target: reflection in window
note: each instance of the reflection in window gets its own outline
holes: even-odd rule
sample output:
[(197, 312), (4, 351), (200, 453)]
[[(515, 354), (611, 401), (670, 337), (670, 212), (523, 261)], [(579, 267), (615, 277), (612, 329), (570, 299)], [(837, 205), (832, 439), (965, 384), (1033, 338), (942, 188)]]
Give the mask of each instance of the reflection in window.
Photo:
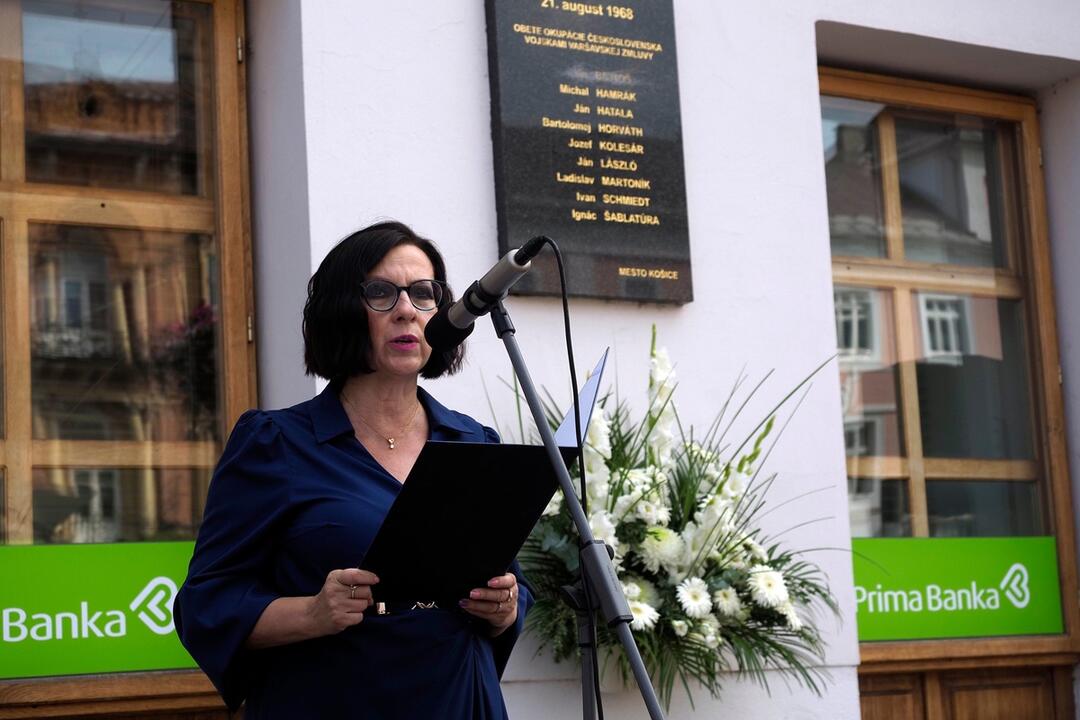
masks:
[(903, 442), (900, 427), (898, 393), (891, 295), (875, 289), (836, 287), (834, 291), (835, 320), (841, 380), (845, 446), (848, 456), (903, 455)]
[(1022, 306), (1019, 301), (963, 296), (946, 296), (918, 293), (913, 299), (922, 314), (922, 331), (918, 336), (916, 372), (924, 452), (927, 457), (982, 459), (1033, 459), (1032, 412), (1028, 369), (1026, 364)]
[(967, 320), (967, 303), (960, 297), (924, 293), (920, 295), (922, 303), (921, 312), (925, 358), (932, 361), (958, 362), (974, 343), (969, 340), (969, 324)]
[(33, 473), (33, 530), (35, 543), (90, 543), (194, 539), (201, 519), (210, 470), (146, 468), (34, 468)]
[(926, 486), (930, 535), (936, 537), (975, 537), (1040, 535), (1045, 533), (1040, 507), (1038, 484), (1034, 482), (958, 480), (928, 480)]
[(832, 252), (834, 256), (858, 256), (885, 257), (885, 242), (881, 176), (881, 164), (875, 120), (883, 107), (879, 104), (826, 96), (822, 98), (822, 125)]
[(849, 517), (852, 537), (899, 537), (911, 535), (910, 514), (905, 481), (901, 480), (858, 477), (849, 477), (848, 482)]
[(217, 412), (220, 382), (217, 299), (216, 249), (208, 236), (73, 226), (31, 224), (31, 322), (33, 429), (35, 439), (108, 440), (211, 440), (219, 437)]
[(48, 0), (22, 0), (22, 35), (25, 108), (26, 172), (28, 181), (125, 188), (179, 194), (207, 194), (209, 133), (209, 4), (158, 0), (115, 0), (77, 3)]
[(910, 260), (984, 267), (1004, 267), (1006, 263), (1006, 236), (1009, 219), (1018, 217), (1015, 210), (1007, 205), (1005, 186), (1014, 182), (1007, 169), (1015, 166), (1011, 139), (1012, 125), (977, 118), (930, 116), (909, 117), (899, 114), (896, 120), (896, 137), (899, 168), (905, 256)]

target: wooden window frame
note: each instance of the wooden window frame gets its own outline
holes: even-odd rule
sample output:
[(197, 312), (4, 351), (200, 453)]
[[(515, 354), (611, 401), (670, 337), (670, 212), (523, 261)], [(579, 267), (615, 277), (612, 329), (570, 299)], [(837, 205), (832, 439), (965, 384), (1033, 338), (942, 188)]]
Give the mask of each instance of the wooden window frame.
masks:
[[(860, 643), (861, 673), (881, 673), (1018, 664), (1075, 664), (1080, 658), (1080, 613), (1075, 543), (1053, 288), (1036, 102), (1027, 97), (824, 67), (819, 69), (819, 94), (924, 110), (965, 114), (1015, 122), (1019, 129), (1017, 177), (1023, 215), (1019, 220), (1027, 240), (1023, 247), (1013, 232), (1007, 235), (1005, 251), (1010, 268), (984, 268), (905, 262), (895, 135), (892, 117), (884, 112), (879, 120), (887, 259), (843, 257), (833, 258), (833, 278), (836, 285), (892, 289), (906, 457), (847, 458), (848, 474), (907, 479), (914, 536), (927, 536), (926, 478), (1032, 479), (1044, 477), (1046, 518), (1056, 539), (1065, 630), (1061, 635), (1000, 637)], [(1035, 461), (1007, 461), (924, 459), (915, 384), (913, 294), (917, 291), (966, 294), (1000, 298), (1024, 298), (1033, 404)]]
[[(198, 130), (203, 140), (213, 131), (215, 160), (199, 183), (214, 188), (213, 196), (179, 196), (168, 198), (128, 190), (25, 183), (20, 0), (0, 0), (0, 307), (19, 309), (0, 314), (0, 371), (3, 375), (0, 463), (4, 541), (15, 544), (32, 541), (30, 472), (34, 466), (181, 467), (212, 468), (217, 460), (217, 442), (105, 442), (33, 440), (31, 424), (29, 222), (126, 227), (135, 222), (140, 228), (213, 234), (220, 251), (222, 387), (222, 410), (226, 428), (244, 411), (257, 404), (256, 356), (251, 332), (254, 304), (250, 225), (246, 85), (246, 68), (238, 48), (243, 47), (245, 33), (244, 0), (187, 0), (212, 6), (214, 94), (207, 114), (217, 126), (202, 122)], [(225, 711), (219, 695), (201, 671), (184, 670), (61, 677), (0, 681), (0, 718), (64, 716), (114, 716), (124, 713), (163, 711)]]

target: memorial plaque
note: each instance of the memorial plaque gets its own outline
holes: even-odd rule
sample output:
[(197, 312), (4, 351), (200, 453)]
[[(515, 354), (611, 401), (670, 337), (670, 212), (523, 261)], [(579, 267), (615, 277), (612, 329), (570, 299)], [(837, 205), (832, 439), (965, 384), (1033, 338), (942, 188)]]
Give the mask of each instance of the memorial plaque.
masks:
[[(624, 0), (619, 5), (552, 0), (486, 0), (492, 101), (494, 153), (500, 253), (504, 253), (537, 234), (548, 235), (558, 243), (566, 262), (568, 289), (572, 295), (615, 299), (683, 303), (692, 300), (684, 170), (672, 1), (668, 0)], [(547, 251), (533, 262), (538, 267), (515, 286), (515, 294), (550, 295), (560, 292), (554, 259)]]

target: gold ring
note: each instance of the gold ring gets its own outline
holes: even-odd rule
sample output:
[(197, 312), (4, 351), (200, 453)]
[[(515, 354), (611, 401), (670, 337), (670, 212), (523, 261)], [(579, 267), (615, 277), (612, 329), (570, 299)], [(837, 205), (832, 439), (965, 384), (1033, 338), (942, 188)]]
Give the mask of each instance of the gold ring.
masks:
[(496, 609), (496, 613), (501, 612), (501, 608), (502, 602), (498, 602), (497, 605)]
[(357, 586), (355, 585), (351, 585), (350, 588), (349, 595), (350, 599), (356, 599), (355, 590), (356, 592)]

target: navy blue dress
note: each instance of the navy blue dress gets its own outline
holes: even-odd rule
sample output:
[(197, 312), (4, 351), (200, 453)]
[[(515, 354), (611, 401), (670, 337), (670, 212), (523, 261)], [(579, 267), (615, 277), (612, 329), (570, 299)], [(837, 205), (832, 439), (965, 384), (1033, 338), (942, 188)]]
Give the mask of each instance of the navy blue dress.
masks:
[[(486, 635), (488, 624), (457, 609), (417, 610), (383, 617), (367, 611), (361, 623), (335, 635), (267, 649), (249, 650), (243, 645), (266, 606), (279, 597), (316, 595), (331, 569), (357, 567), (401, 486), (357, 440), (333, 385), (311, 400), (281, 411), (248, 411), (237, 422), (215, 471), (189, 572), (174, 604), (175, 624), (181, 640), (233, 710), (246, 700), (245, 719), (360, 718), (419, 718), (494, 719), (507, 718), (498, 681), (533, 600), (525, 584), (520, 585), (517, 623), (493, 640)], [(418, 395), (429, 420), (431, 440), (498, 443), (497, 433), (465, 415), (448, 410), (420, 388)]]

